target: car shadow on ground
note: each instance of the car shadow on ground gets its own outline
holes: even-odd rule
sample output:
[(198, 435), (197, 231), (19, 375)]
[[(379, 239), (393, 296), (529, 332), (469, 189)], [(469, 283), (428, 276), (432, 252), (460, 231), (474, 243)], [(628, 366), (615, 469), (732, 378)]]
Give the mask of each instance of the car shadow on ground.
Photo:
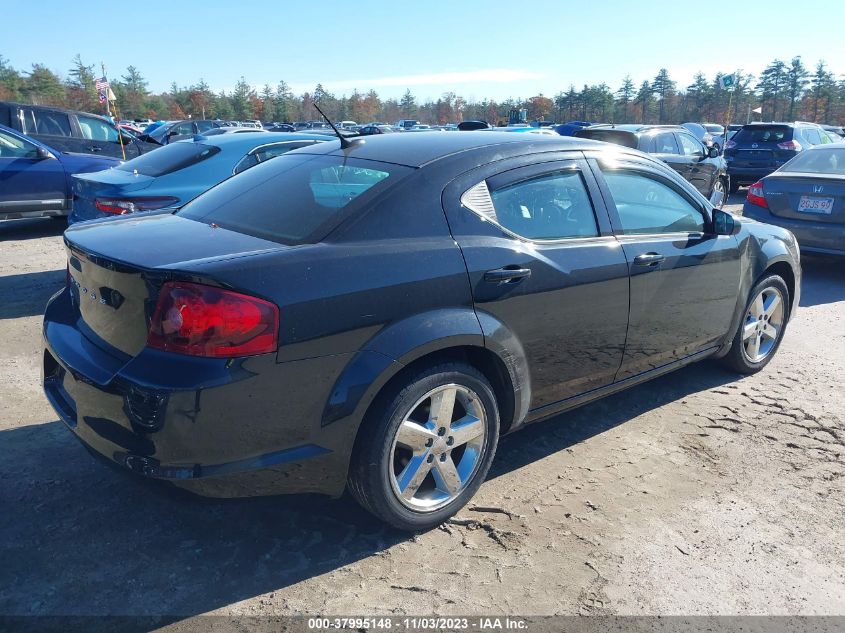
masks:
[(12, 275), (0, 276), (0, 320), (39, 315), (43, 315), (47, 302), (51, 296), (65, 285), (66, 272), (63, 268), (58, 270), (24, 273)]
[(0, 242), (7, 240), (19, 240), (40, 238), (61, 235), (68, 226), (66, 217), (60, 218), (40, 218), (9, 220), (4, 220), (0, 221)]
[[(337, 500), (301, 496), (234, 500), (209, 500), (109, 469), (91, 458), (59, 421), (0, 431), (0, 561), (0, 615), (149, 615), (172, 614), (164, 620), (175, 621), (284, 588), (377, 554), (394, 545), (412, 541), (412, 537), (381, 525), (347, 497)], [(502, 477), (529, 463), (607, 431), (643, 413), (697, 391), (733, 381), (738, 377), (706, 361), (503, 438), (489, 478)], [(149, 622), (128, 623), (121, 630), (147, 630)]]
[(827, 257), (804, 255), (802, 259), (802, 283), (800, 303), (800, 307), (807, 307), (845, 301), (845, 258)]

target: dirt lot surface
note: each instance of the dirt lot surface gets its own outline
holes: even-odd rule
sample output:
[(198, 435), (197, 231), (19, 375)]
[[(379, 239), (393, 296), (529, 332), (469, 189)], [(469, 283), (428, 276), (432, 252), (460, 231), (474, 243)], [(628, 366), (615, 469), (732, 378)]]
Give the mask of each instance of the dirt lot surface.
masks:
[(298, 497), (229, 501), (205, 500), (130, 478), (94, 462), (58, 420), (42, 393), (39, 380), (41, 314), (47, 298), (65, 282), (60, 225), (54, 220), (0, 222), (0, 614), (171, 614), (183, 617), (207, 613), (254, 615), (271, 614), (845, 614), (845, 262), (806, 258), (802, 303), (777, 357), (762, 374), (742, 378), (706, 361), (503, 439), (490, 476), (470, 507), (439, 529), (413, 537), (384, 528), (347, 499), (336, 501)]

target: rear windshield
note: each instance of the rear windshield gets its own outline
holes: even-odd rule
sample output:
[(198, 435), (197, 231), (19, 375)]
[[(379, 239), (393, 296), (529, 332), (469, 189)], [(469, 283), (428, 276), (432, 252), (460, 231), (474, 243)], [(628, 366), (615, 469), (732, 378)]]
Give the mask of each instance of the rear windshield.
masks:
[(223, 182), (184, 207), (178, 215), (243, 233), (291, 245), (314, 242), (322, 238), (345, 217), (365, 205), (387, 186), (411, 172), (411, 168), (379, 162), (346, 158), (342, 156), (318, 156), (306, 154), (286, 154), (252, 168)]
[(780, 170), (782, 172), (792, 172), (815, 173), (830, 175), (845, 175), (845, 148), (840, 149), (827, 149), (813, 150), (799, 153), (795, 158), (784, 165)]
[(731, 139), (737, 143), (777, 143), (792, 140), (792, 128), (788, 126), (755, 126), (745, 126)]
[(157, 177), (172, 173), (206, 160), (219, 152), (221, 148), (192, 142), (176, 142), (142, 155), (126, 162), (116, 168), (125, 171), (152, 177)]

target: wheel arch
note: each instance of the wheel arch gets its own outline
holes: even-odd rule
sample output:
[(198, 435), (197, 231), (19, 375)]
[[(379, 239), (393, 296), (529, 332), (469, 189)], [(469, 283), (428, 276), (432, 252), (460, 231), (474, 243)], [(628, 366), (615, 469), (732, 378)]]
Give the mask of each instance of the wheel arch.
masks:
[(440, 310), (411, 317), (382, 330), (355, 355), (336, 380), (324, 409), (322, 421), (323, 426), (350, 419), (356, 426), (355, 434), (379, 396), (421, 367), (442, 362), (458, 361), (467, 363), (483, 374), (492, 385), (500, 412), (500, 424), (503, 433), (517, 427), (527, 416), (530, 392), (527, 365), (523, 351), (516, 338), (500, 322), (492, 323), (490, 317), (477, 314), (471, 307), (451, 310)]

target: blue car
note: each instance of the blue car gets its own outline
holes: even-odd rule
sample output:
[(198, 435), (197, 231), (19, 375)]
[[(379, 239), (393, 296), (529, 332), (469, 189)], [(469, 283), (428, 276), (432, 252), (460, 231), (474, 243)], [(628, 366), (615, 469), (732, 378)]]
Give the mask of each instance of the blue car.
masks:
[(64, 153), (0, 124), (0, 220), (33, 217), (61, 217), (67, 215), (71, 205), (71, 174), (98, 171), (120, 164), (119, 160), (105, 156), (96, 156), (88, 154)]
[(293, 133), (263, 133), (259, 134), (226, 134), (208, 137), (199, 135), (187, 140), (177, 141), (111, 169), (75, 177), (73, 188), (75, 200), (69, 223), (143, 211), (177, 209), (224, 180), (255, 165), (292, 150), (332, 139), (328, 135)]

